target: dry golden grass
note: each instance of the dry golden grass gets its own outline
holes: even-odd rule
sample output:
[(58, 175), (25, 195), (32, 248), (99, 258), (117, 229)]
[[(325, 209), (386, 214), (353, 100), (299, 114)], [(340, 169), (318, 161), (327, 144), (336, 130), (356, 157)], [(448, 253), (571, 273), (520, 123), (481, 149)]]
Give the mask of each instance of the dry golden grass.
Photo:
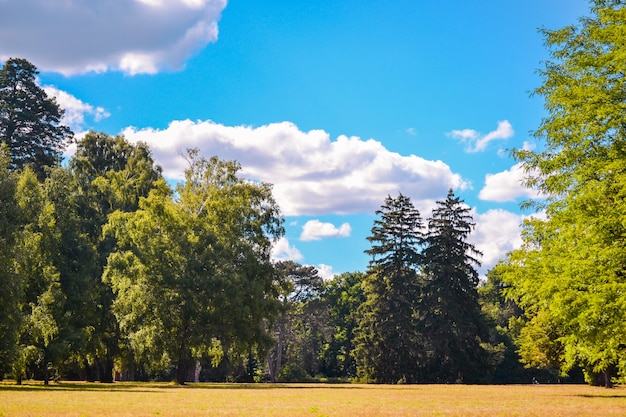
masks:
[(183, 387), (167, 384), (116, 383), (112, 384), (62, 383), (44, 387), (37, 384), (18, 386), (0, 383), (0, 417), (53, 417), (106, 416), (116, 417), (129, 416), (270, 416), (274, 417), (301, 416), (311, 417), (334, 416), (455, 416), (551, 416), (555, 417), (576, 416), (626, 416), (626, 388), (608, 389), (579, 385), (477, 386), (455, 385), (418, 385), (396, 386), (374, 385), (333, 385), (315, 384), (269, 385), (193, 384)]

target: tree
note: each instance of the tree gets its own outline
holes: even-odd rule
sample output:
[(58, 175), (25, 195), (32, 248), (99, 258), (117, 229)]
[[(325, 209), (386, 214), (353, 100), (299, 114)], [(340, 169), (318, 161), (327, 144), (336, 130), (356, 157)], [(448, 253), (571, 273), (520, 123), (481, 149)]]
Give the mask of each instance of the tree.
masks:
[(547, 114), (534, 135), (546, 145), (542, 151), (521, 150), (514, 153), (524, 164), (528, 173), (527, 185), (539, 189), (546, 197), (546, 219), (529, 221), (525, 225), (524, 246), (510, 255), (501, 267), (503, 281), (511, 286), (508, 293), (526, 312), (525, 334), (543, 337), (527, 337), (521, 345), (522, 355), (532, 362), (541, 346), (552, 346), (551, 362), (557, 362), (564, 373), (576, 365), (584, 368), (588, 382), (595, 383), (600, 375), (604, 386), (610, 386), (616, 369), (622, 377), (626, 374), (625, 360), (626, 332), (623, 319), (626, 303), (626, 278), (623, 266), (626, 260), (625, 227), (623, 219), (626, 214), (626, 111), (626, 48), (623, 32), (626, 22), (626, 11), (621, 1), (597, 0), (591, 2), (591, 16), (580, 19), (579, 25), (542, 31), (551, 57), (541, 72), (543, 83), (534, 93), (544, 98)]
[(21, 288), (19, 277), (16, 273), (14, 262), (14, 251), (20, 219), (19, 209), (16, 201), (17, 175), (9, 171), (10, 163), (9, 149), (6, 144), (0, 144), (0, 288), (3, 288), (0, 292), (0, 361), (3, 365), (0, 369), (2, 374), (8, 371), (7, 366), (14, 358), (20, 322), (19, 303)]
[(488, 356), (484, 344), (489, 340), (478, 299), (477, 288), (479, 277), (474, 265), (480, 265), (477, 257), (482, 254), (467, 240), (474, 226), (469, 208), (450, 189), (445, 200), (437, 201), (437, 205), (428, 221), (428, 234), (426, 238), (426, 248), (423, 253), (425, 278), (420, 320), (428, 337), (427, 380), (434, 382), (479, 382), (485, 377), (488, 363)]
[[(78, 141), (76, 153), (69, 162), (69, 166), (73, 183), (76, 189), (73, 195), (69, 196), (68, 206), (75, 208), (79, 223), (75, 232), (80, 234), (80, 239), (86, 238), (92, 249), (84, 248), (80, 265), (82, 278), (89, 281), (87, 294), (93, 307), (88, 316), (91, 328), (85, 350), (81, 356), (88, 380), (99, 380), (103, 382), (112, 382), (114, 361), (121, 353), (119, 335), (118, 323), (112, 308), (114, 296), (111, 286), (101, 281), (108, 257), (115, 245), (115, 239), (111, 236), (103, 236), (102, 229), (114, 211), (133, 212), (138, 210), (140, 199), (147, 196), (161, 178), (161, 168), (155, 164), (148, 146), (144, 143), (131, 144), (122, 136), (113, 137), (104, 133), (88, 132), (82, 140)], [(126, 358), (127, 362), (132, 363), (132, 358)], [(73, 253), (78, 252), (72, 247)]]
[(478, 288), (480, 305), (485, 316), (490, 333), (490, 340), (497, 348), (493, 350), (498, 363), (490, 382), (495, 384), (528, 383), (534, 378), (543, 381), (552, 380), (552, 376), (534, 367), (526, 369), (521, 362), (518, 351), (520, 347), (515, 343), (519, 338), (519, 323), (523, 313), (520, 307), (512, 300), (506, 298), (505, 292), (509, 286), (502, 281), (497, 269), (493, 269), (487, 272), (486, 281), (481, 282)]
[(37, 69), (25, 59), (9, 58), (0, 70), (0, 142), (5, 142), (9, 147), (12, 160), (11, 167), (17, 170), (29, 165), (41, 180), (45, 176), (44, 167), (58, 165), (66, 141), (73, 135), (69, 128), (60, 123), (64, 113), (54, 99), (48, 98), (44, 90), (36, 84)]
[[(275, 267), (282, 291), (279, 297), (281, 304), (280, 313), (276, 319), (273, 331), (276, 341), (276, 347), (269, 352), (268, 359), (269, 376), (272, 382), (281, 379), (289, 379), (298, 370), (303, 378), (307, 372), (312, 376), (317, 373), (318, 368), (317, 357), (321, 346), (327, 318), (326, 311), (320, 300), (320, 293), (322, 289), (323, 281), (315, 267), (301, 265), (292, 261), (281, 261), (276, 263)], [(287, 365), (292, 375), (281, 373), (283, 365)]]
[(220, 161), (215, 157), (208, 160), (199, 157), (197, 149), (188, 152), (189, 167), (186, 171), (186, 180), (177, 189), (178, 200), (174, 200), (164, 181), (160, 180), (147, 197), (139, 201), (139, 210), (132, 212), (116, 212), (111, 215), (105, 231), (116, 238), (116, 247), (109, 257), (103, 280), (111, 285), (116, 296), (113, 306), (115, 314), (137, 357), (146, 359), (156, 368), (176, 367), (176, 381), (183, 385), (188, 379), (188, 369), (192, 362), (213, 351), (217, 343), (226, 354), (231, 350), (247, 353), (255, 345), (267, 345), (269, 337), (263, 332), (262, 321), (277, 313), (274, 270), (270, 260), (272, 240), (282, 234), (282, 222), (269, 185), (242, 180), (237, 175), (238, 163)]
[(50, 371), (63, 354), (64, 340), (58, 336), (63, 313), (64, 297), (60, 284), (60, 275), (55, 263), (59, 238), (55, 217), (55, 207), (47, 197), (43, 185), (39, 183), (34, 172), (27, 167), (20, 175), (17, 185), (16, 198), (21, 217), (21, 226), (17, 235), (15, 251), (15, 271), (20, 281), (20, 290), (18, 297), (21, 318), (18, 339), (18, 358), (13, 361), (14, 374), (19, 384), (28, 367), (39, 373), (47, 386), (50, 376)]
[(381, 217), (375, 220), (368, 240), (373, 246), (365, 252), (372, 256), (367, 274), (363, 281), (365, 301), (358, 309), (359, 322), (355, 337), (355, 354), (359, 377), (367, 381), (383, 383), (415, 382), (419, 380), (418, 370), (423, 358), (423, 334), (418, 322), (418, 314), (421, 285), (420, 280), (420, 266), (421, 262), (420, 247), (423, 243), (423, 226), (419, 211), (414, 207), (409, 198), (401, 194), (395, 198), (388, 196), (380, 209), (375, 212)]
[(329, 377), (350, 378), (355, 378), (357, 374), (356, 362), (354, 355), (354, 339), (358, 316), (357, 312), (358, 308), (365, 300), (362, 285), (365, 275), (361, 271), (337, 275), (330, 280), (324, 283), (324, 288), (321, 297), (323, 303), (329, 311), (329, 327), (333, 330), (320, 354), (323, 362), (321, 372)]

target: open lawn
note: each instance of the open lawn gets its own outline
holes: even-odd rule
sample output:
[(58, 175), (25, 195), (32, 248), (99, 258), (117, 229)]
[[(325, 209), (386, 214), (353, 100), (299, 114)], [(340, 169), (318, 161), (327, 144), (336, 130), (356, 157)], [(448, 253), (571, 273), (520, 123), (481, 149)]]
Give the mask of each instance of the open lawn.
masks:
[(44, 387), (38, 384), (13, 385), (0, 383), (0, 417), (97, 416), (270, 416), (274, 417), (301, 416), (311, 417), (334, 416), (532, 416), (621, 416), (626, 416), (626, 388), (607, 389), (582, 385), (472, 386), (462, 385), (413, 385), (397, 386), (375, 385), (278, 384), (192, 384), (182, 387), (170, 384), (140, 383), (91, 384), (85, 383), (61, 383)]

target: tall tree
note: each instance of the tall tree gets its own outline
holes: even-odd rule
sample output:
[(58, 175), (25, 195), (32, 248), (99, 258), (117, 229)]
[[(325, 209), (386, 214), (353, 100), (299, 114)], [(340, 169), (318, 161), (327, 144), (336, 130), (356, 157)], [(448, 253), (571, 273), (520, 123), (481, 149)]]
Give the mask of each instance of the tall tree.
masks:
[(474, 265), (480, 265), (477, 257), (482, 254), (467, 240), (474, 226), (469, 208), (450, 190), (445, 200), (438, 202), (428, 222), (427, 246), (423, 253), (426, 279), (422, 298), (421, 321), (428, 336), (428, 360), (427, 379), (432, 382), (479, 382), (485, 375), (488, 355), (481, 343), (489, 341), (478, 300), (477, 286), (480, 279)]
[(20, 220), (20, 214), (16, 199), (17, 175), (9, 171), (10, 163), (9, 149), (6, 144), (0, 144), (0, 288), (3, 288), (0, 292), (0, 364), (0, 373), (5, 373), (9, 371), (8, 366), (14, 357), (17, 344), (18, 331), (20, 323), (19, 302), (21, 287), (19, 276), (16, 274), (14, 262), (14, 252)]
[(18, 358), (14, 362), (14, 372), (18, 383), (28, 368), (38, 373), (47, 385), (50, 375), (50, 365), (56, 365), (63, 352), (65, 342), (58, 336), (63, 313), (64, 297), (60, 284), (60, 275), (55, 263), (59, 239), (59, 235), (55, 219), (55, 207), (45, 193), (43, 185), (39, 183), (34, 172), (27, 167), (21, 174), (17, 186), (16, 200), (20, 210), (22, 226), (18, 233), (15, 252), (15, 271), (21, 282), (19, 299), (21, 323), (18, 341), (19, 351)]
[(626, 215), (626, 77), (626, 47), (623, 34), (626, 23), (626, 10), (622, 1), (595, 0), (591, 2), (591, 16), (581, 18), (578, 24), (555, 30), (543, 29), (543, 33), (551, 58), (540, 72), (544, 83), (534, 92), (544, 99), (547, 114), (534, 136), (546, 146), (540, 151), (521, 150), (514, 153), (525, 165), (529, 174), (528, 185), (540, 189), (547, 198), (545, 221), (535, 220), (525, 223), (524, 247), (510, 255), (500, 268), (503, 280), (511, 286), (509, 293), (524, 310), (527, 320), (523, 334), (529, 335), (521, 343), (522, 356), (533, 362), (543, 347), (551, 346), (551, 361), (559, 364), (564, 373), (577, 364), (584, 369), (589, 382), (596, 383), (599, 375), (604, 386), (611, 386), (616, 369), (623, 378), (626, 373), (626, 328), (623, 321), (626, 303), (626, 278), (623, 266), (626, 261), (625, 226), (623, 220)]
[(75, 195), (69, 196), (79, 220), (79, 231), (88, 241), (96, 255), (95, 259), (84, 252), (81, 265), (83, 277), (90, 280), (89, 290), (90, 304), (94, 306), (89, 317), (92, 328), (87, 341), (86, 351), (82, 354), (87, 379), (105, 382), (112, 382), (115, 357), (121, 354), (118, 323), (112, 308), (114, 296), (110, 285), (102, 282), (102, 274), (108, 258), (115, 244), (115, 239), (111, 236), (103, 236), (102, 229), (114, 211), (131, 212), (138, 210), (140, 198), (147, 196), (161, 177), (161, 168), (155, 164), (148, 146), (144, 143), (131, 144), (122, 136), (113, 137), (104, 133), (89, 132), (77, 144), (77, 150), (69, 163), (72, 179), (76, 185)]
[(146, 358), (157, 367), (173, 365), (176, 369), (176, 381), (181, 384), (188, 380), (188, 369), (194, 360), (211, 351), (217, 340), (226, 354), (230, 350), (239, 350), (247, 354), (253, 346), (267, 343), (268, 336), (263, 333), (262, 321), (276, 313), (277, 307), (273, 266), (270, 261), (271, 242), (282, 233), (282, 222), (269, 185), (249, 182), (238, 178), (239, 164), (221, 161), (214, 157), (209, 160), (199, 157), (197, 150), (191, 150), (188, 155), (190, 166), (186, 173), (186, 180), (177, 190), (178, 200), (173, 200), (164, 181), (160, 179), (158, 187), (139, 203), (139, 210), (132, 212), (116, 212), (110, 216), (106, 231), (117, 239), (116, 248), (109, 257), (104, 277), (116, 294), (114, 309), (122, 330), (128, 337), (137, 356)]
[[(276, 341), (276, 347), (269, 352), (268, 359), (269, 376), (272, 382), (281, 378), (281, 371), (284, 364), (289, 366), (288, 370), (293, 373), (300, 372), (302, 377), (306, 371), (313, 375), (317, 372), (317, 358), (321, 342), (320, 334), (325, 326), (326, 311), (321, 304), (319, 298), (323, 282), (315, 267), (301, 265), (292, 261), (280, 261), (275, 266), (280, 285), (282, 289), (279, 299), (281, 303), (281, 309), (275, 323), (273, 331)], [(282, 375), (287, 378), (299, 375)]]
[(423, 357), (423, 335), (418, 322), (418, 315), (420, 292), (421, 257), (420, 250), (423, 243), (423, 225), (419, 211), (414, 207), (409, 197), (400, 194), (396, 199), (388, 196), (380, 209), (375, 212), (381, 217), (375, 220), (368, 240), (372, 243), (372, 247), (365, 252), (372, 256), (367, 274), (363, 281), (365, 301), (358, 309), (359, 322), (355, 338), (355, 353), (359, 377), (365, 380), (380, 383), (415, 382), (419, 380), (418, 370)]
[(12, 168), (19, 169), (29, 165), (41, 179), (45, 176), (44, 167), (58, 164), (67, 139), (71, 138), (72, 133), (68, 127), (61, 124), (61, 119), (64, 113), (53, 98), (49, 98), (43, 89), (36, 84), (37, 69), (25, 59), (9, 58), (0, 70), (0, 142), (5, 142), (9, 147), (12, 160)]

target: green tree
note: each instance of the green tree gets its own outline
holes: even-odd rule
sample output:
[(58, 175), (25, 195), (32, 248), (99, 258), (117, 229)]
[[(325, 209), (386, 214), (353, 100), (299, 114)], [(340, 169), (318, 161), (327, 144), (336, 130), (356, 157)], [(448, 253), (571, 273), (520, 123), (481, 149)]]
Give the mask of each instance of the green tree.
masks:
[(20, 219), (19, 209), (16, 200), (17, 175), (9, 171), (10, 163), (10, 157), (8, 148), (6, 144), (0, 144), (0, 289), (0, 334), (0, 374), (9, 371), (8, 366), (12, 361), (15, 353), (20, 322), (19, 303), (21, 288), (19, 277), (16, 273), (14, 262), (14, 251)]
[[(102, 275), (108, 257), (115, 245), (115, 239), (111, 236), (103, 236), (102, 229), (107, 222), (109, 215), (116, 211), (131, 212), (138, 210), (140, 198), (147, 196), (161, 177), (161, 168), (154, 163), (150, 150), (145, 143), (130, 144), (123, 136), (112, 137), (104, 133), (89, 132), (82, 140), (78, 141), (76, 153), (69, 162), (70, 172), (77, 191), (69, 197), (67, 206), (74, 207), (79, 221), (78, 230), (73, 233), (80, 233), (67, 239), (81, 239), (79, 247), (83, 249), (80, 267), (82, 277), (89, 281), (88, 287), (89, 305), (94, 306), (87, 316), (91, 326), (85, 351), (81, 356), (88, 381), (98, 379), (103, 382), (112, 382), (114, 361), (123, 352), (119, 349), (127, 344), (120, 341), (118, 323), (112, 309), (114, 295), (110, 285), (102, 282)], [(83, 245), (82, 238), (87, 238), (91, 250)], [(126, 362), (133, 363), (132, 356), (126, 358)]]
[[(551, 58), (540, 73), (544, 83), (534, 92), (544, 99), (547, 114), (534, 136), (546, 146), (540, 151), (521, 150), (514, 153), (525, 165), (529, 175), (527, 185), (541, 190), (546, 197), (546, 218), (525, 223), (524, 246), (510, 255), (500, 267), (503, 280), (511, 286), (508, 294), (524, 309), (526, 320), (521, 347), (522, 357), (529, 363), (542, 360), (558, 364), (564, 373), (576, 365), (582, 367), (589, 382), (598, 383), (598, 375), (605, 386), (611, 386), (615, 370), (623, 377), (626, 373), (626, 329), (623, 318), (626, 310), (626, 282), (623, 266), (626, 260), (624, 217), (626, 213), (626, 54), (623, 32), (626, 25), (626, 11), (621, 1), (591, 0), (591, 15), (580, 19), (579, 24), (553, 30), (542, 30)], [(542, 359), (538, 353), (548, 348), (551, 356)]]
[(423, 253), (424, 261), (425, 282), (421, 302), (420, 320), (428, 337), (427, 380), (433, 382), (479, 382), (485, 378), (488, 371), (488, 354), (487, 349), (488, 336), (478, 300), (477, 286), (480, 279), (474, 265), (480, 265), (477, 257), (482, 254), (467, 240), (474, 226), (469, 208), (450, 190), (445, 200), (438, 202), (428, 222), (427, 246)]
[(17, 170), (29, 165), (41, 180), (45, 175), (44, 167), (58, 165), (63, 150), (67, 140), (73, 136), (69, 128), (61, 124), (61, 119), (64, 113), (55, 100), (48, 97), (43, 89), (36, 84), (37, 69), (25, 59), (9, 58), (0, 70), (0, 142), (5, 142), (9, 147), (12, 160), (11, 167)]
[(555, 380), (552, 375), (533, 367), (524, 367), (518, 352), (519, 346), (515, 341), (519, 341), (520, 329), (519, 323), (522, 318), (523, 311), (513, 300), (507, 299), (505, 293), (508, 287), (502, 280), (496, 268), (487, 272), (486, 280), (479, 285), (478, 289), (480, 305), (485, 316), (490, 333), (490, 341), (497, 347), (494, 351), (498, 363), (495, 369), (490, 382), (498, 384), (521, 383), (529, 383), (533, 378), (544, 381)]
[(71, 170), (65, 167), (58, 167), (50, 170), (44, 185), (47, 198), (55, 206), (54, 215), (57, 240), (53, 262), (59, 273), (59, 284), (64, 296), (62, 319), (59, 325), (59, 338), (64, 341), (64, 372), (71, 371), (74, 377), (80, 374), (84, 363), (79, 359), (85, 357), (90, 349), (90, 340), (93, 338), (99, 302), (95, 294), (94, 277), (99, 277), (102, 271), (99, 265), (97, 252), (92, 240), (84, 229), (84, 220), (80, 215), (81, 196), (76, 179)]
[[(274, 325), (273, 333), (276, 340), (276, 347), (269, 352), (268, 359), (269, 376), (271, 381), (290, 379), (294, 377), (304, 378), (307, 374), (312, 377), (319, 372), (319, 352), (324, 341), (327, 323), (327, 316), (325, 306), (321, 303), (320, 298), (323, 282), (316, 268), (302, 265), (292, 261), (282, 261), (276, 263), (275, 267), (282, 291), (279, 297), (281, 304), (281, 309)], [(284, 365), (290, 374), (283, 370)]]
[(324, 283), (324, 288), (321, 297), (323, 303), (329, 311), (329, 324), (332, 330), (320, 354), (323, 363), (321, 372), (329, 377), (350, 378), (355, 378), (357, 374), (356, 362), (354, 356), (354, 339), (358, 316), (357, 312), (358, 308), (365, 300), (362, 284), (365, 276), (361, 271), (337, 275), (330, 280)]
[(15, 250), (15, 270), (21, 285), (18, 297), (21, 319), (18, 340), (18, 357), (13, 362), (14, 373), (19, 383), (28, 368), (39, 374), (47, 385), (50, 376), (50, 368), (57, 364), (63, 353), (64, 342), (58, 335), (63, 312), (64, 296), (60, 286), (60, 275), (55, 263), (59, 238), (55, 218), (55, 208), (46, 195), (43, 185), (39, 183), (34, 172), (27, 167), (21, 174), (17, 186), (16, 200), (21, 214), (21, 226), (18, 232)]
[(111, 285), (116, 295), (113, 307), (122, 331), (126, 334), (137, 357), (145, 358), (156, 368), (176, 367), (176, 381), (181, 384), (188, 380), (189, 366), (196, 360), (215, 351), (216, 342), (227, 355), (232, 350), (246, 353), (255, 345), (267, 345), (270, 337), (263, 332), (262, 321), (277, 313), (274, 270), (270, 260), (272, 240), (282, 234), (282, 222), (269, 185), (242, 180), (237, 175), (238, 163), (220, 161), (215, 157), (208, 160), (198, 157), (198, 150), (190, 150), (188, 156), (190, 167), (186, 171), (185, 182), (178, 187), (176, 201), (163, 180), (139, 204), (139, 210), (132, 212), (115, 212), (110, 217), (105, 231), (115, 237), (117, 244), (108, 261), (104, 276), (105, 281)]
[(418, 370), (423, 359), (423, 335), (418, 320), (418, 315), (421, 286), (420, 268), (421, 260), (420, 248), (423, 243), (423, 226), (419, 211), (413, 205), (409, 198), (401, 194), (395, 198), (388, 196), (380, 209), (375, 212), (381, 217), (375, 220), (368, 240), (372, 243), (372, 247), (365, 252), (372, 256), (367, 274), (363, 281), (365, 301), (358, 309), (359, 321), (355, 337), (355, 353), (359, 378), (364, 380), (378, 383), (417, 382), (420, 378)]

